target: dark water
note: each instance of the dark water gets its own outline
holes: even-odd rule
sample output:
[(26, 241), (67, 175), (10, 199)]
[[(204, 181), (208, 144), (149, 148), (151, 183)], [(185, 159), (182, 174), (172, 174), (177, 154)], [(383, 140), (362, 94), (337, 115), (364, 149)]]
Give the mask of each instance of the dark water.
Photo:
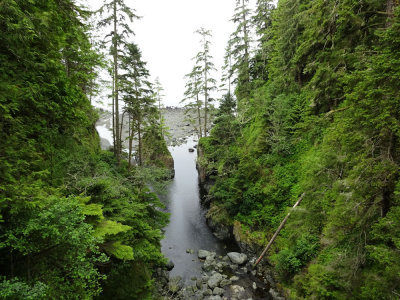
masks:
[[(176, 147), (169, 147), (175, 163), (175, 177), (169, 188), (168, 194), (163, 198), (171, 215), (169, 224), (165, 229), (165, 237), (162, 241), (162, 252), (170, 259), (174, 262), (175, 266), (171, 272), (171, 276), (181, 276), (187, 283), (194, 276), (199, 276), (201, 271), (201, 264), (197, 257), (197, 250), (202, 249), (218, 252), (216, 254), (224, 254), (226, 246), (215, 238), (210, 230), (207, 226), (204, 215), (206, 214), (200, 203), (200, 199), (198, 181), (198, 174), (195, 165), (195, 161), (197, 156), (197, 152), (190, 152), (187, 150), (195, 145), (192, 138), (187, 143)], [(192, 249), (194, 254), (186, 253), (186, 249)]]

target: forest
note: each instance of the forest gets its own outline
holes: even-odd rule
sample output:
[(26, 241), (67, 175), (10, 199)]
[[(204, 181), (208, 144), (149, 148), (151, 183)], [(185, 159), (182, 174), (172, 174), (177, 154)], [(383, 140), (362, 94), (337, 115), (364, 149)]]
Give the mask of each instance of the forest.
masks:
[[(200, 138), (198, 164), (205, 172), (206, 181), (213, 184), (207, 196), (210, 201), (208, 217), (228, 226), (259, 254), (300, 195), (304, 197), (264, 259), (274, 271), (283, 294), (289, 299), (398, 299), (400, 292), (400, 4), (398, 0), (258, 0), (252, 10), (248, 0), (237, 0), (232, 21), (236, 27), (227, 44), (221, 87), (212, 75), (215, 68), (210, 50), (212, 32), (202, 27), (196, 33), (202, 41), (191, 71), (186, 77), (185, 103)], [(158, 81), (152, 83), (139, 46), (133, 42), (132, 21), (140, 17), (124, 0), (107, 0), (98, 11), (92, 12), (74, 0), (1, 0), (0, 8), (0, 299), (154, 299), (155, 269), (165, 267), (167, 261), (161, 251), (160, 242), (169, 217), (163, 204), (149, 186), (149, 181), (164, 181), (171, 178), (171, 159), (165, 139), (166, 130), (161, 112), (162, 87)], [(109, 151), (101, 150), (95, 125), (100, 115), (91, 101), (100, 93), (102, 71), (108, 74), (107, 92), (112, 104), (112, 124), (113, 148)], [(122, 128), (123, 118), (128, 119), (128, 149), (123, 149)], [(104, 28), (105, 36), (100, 39), (94, 35), (94, 27)], [(223, 92), (220, 100), (210, 97), (215, 90)], [(92, 22), (95, 15), (100, 21)]]
[[(275, 270), (288, 299), (397, 299), (400, 294), (400, 184), (399, 179), (400, 147), (399, 138), (400, 130), (400, 10), (398, 1), (351, 0), (335, 1), (280, 0), (275, 8), (272, 2), (259, 0), (255, 14), (251, 14), (246, 1), (238, 1), (235, 19), (237, 27), (228, 44), (226, 73), (227, 82), (236, 82), (235, 91), (228, 91), (220, 104), (210, 135), (199, 142), (204, 152), (199, 161), (207, 171), (208, 180), (212, 182), (210, 214), (220, 223), (229, 224), (250, 244), (258, 245), (257, 250), (262, 249), (300, 195), (305, 193), (302, 203), (292, 214), (286, 226), (270, 250), (268, 260)], [(252, 51), (249, 27), (258, 33), (256, 50)]]

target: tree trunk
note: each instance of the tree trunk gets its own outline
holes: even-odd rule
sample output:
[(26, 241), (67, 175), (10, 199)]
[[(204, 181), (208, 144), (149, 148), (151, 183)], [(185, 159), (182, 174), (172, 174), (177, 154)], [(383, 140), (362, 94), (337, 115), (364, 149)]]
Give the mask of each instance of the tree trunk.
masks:
[(122, 114), (121, 122), (120, 127), (120, 133), (119, 131), (120, 136), (119, 134), (120, 147), (119, 151), (121, 152), (122, 150), (122, 134), (123, 128), (124, 116), (126, 112), (125, 110)]
[[(276, 231), (266, 247), (260, 256), (257, 260), (254, 266), (256, 266), (261, 260), (272, 244), (282, 229), (286, 223), (291, 213), (292, 212), (289, 212), (280, 225)], [(298, 200), (294, 205), (291, 210), (291, 211), (297, 206), (298, 206), (304, 197), (305, 195), (305, 193), (303, 193)]]
[(141, 129), (141, 117), (139, 113), (138, 120), (137, 128), (138, 134), (138, 139), (139, 161), (139, 165), (142, 166), (142, 146)]
[(115, 91), (114, 87), (115, 87), (114, 81), (114, 77), (113, 75), (112, 84), (112, 128), (113, 142), (113, 146), (114, 156), (116, 156), (116, 140), (115, 123)]
[(128, 127), (129, 142), (128, 159), (128, 169), (130, 170), (132, 165), (131, 160), (132, 162), (132, 150), (133, 132), (133, 124), (131, 116), (129, 114)]
[(204, 116), (204, 137), (208, 136), (207, 135), (207, 120), (208, 110), (207, 112), (208, 106), (208, 96), (207, 77), (207, 60), (205, 35), (204, 38), (204, 68), (204, 90), (205, 98), (204, 109), (205, 107)]
[(114, 2), (114, 15), (113, 13), (114, 21), (114, 31), (113, 35), (114, 41), (113, 40), (114, 48), (113, 58), (114, 68), (114, 82), (115, 104), (115, 117), (116, 141), (116, 145), (114, 145), (114, 148), (116, 148), (116, 155), (117, 163), (119, 166), (120, 160), (120, 141), (119, 136), (120, 138), (119, 129), (119, 117), (118, 94), (118, 88), (119, 90), (118, 83), (118, 53), (117, 46), (118, 48), (117, 35), (117, 5), (115, 0)]
[(201, 113), (200, 111), (201, 107), (201, 103), (199, 102), (199, 98), (198, 93), (196, 94), (197, 102), (196, 104), (197, 108), (198, 119), (199, 133), (199, 138), (202, 138), (202, 134), (201, 117)]

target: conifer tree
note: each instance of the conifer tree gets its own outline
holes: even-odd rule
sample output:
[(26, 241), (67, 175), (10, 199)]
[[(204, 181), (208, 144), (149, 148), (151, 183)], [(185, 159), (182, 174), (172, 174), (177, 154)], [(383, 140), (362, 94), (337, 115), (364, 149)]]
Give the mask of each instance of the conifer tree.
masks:
[(137, 133), (138, 139), (138, 155), (139, 165), (142, 165), (142, 130), (145, 123), (145, 117), (149, 115), (150, 112), (154, 112), (154, 104), (155, 100), (152, 96), (151, 84), (148, 79), (149, 75), (149, 72), (146, 67), (146, 63), (141, 59), (141, 52), (137, 45), (132, 43), (126, 45), (126, 49), (125, 56), (121, 58), (121, 68), (125, 73), (120, 76), (121, 82), (121, 91), (123, 95), (123, 99), (126, 105), (126, 110), (129, 115), (129, 132), (128, 136), (129, 142), (129, 167), (131, 166), (132, 144), (134, 134)]
[(154, 95), (155, 99), (158, 103), (159, 117), (159, 122), (161, 137), (165, 136), (164, 135), (164, 120), (162, 114), (162, 107), (163, 109), (162, 103), (163, 93), (164, 89), (161, 84), (158, 77), (156, 77), (154, 84)]
[(210, 92), (216, 89), (216, 80), (211, 77), (211, 73), (216, 70), (213, 62), (212, 61), (213, 57), (210, 53), (210, 46), (211, 44), (210, 39), (212, 35), (210, 30), (207, 30), (202, 27), (195, 32), (200, 35), (201, 39), (200, 43), (202, 48), (200, 52), (198, 52), (195, 58), (196, 65), (200, 67), (200, 70), (202, 74), (202, 81), (201, 85), (202, 89), (202, 93), (204, 96), (204, 126), (203, 130), (204, 136), (207, 136), (208, 126), (208, 115), (210, 96), (209, 98)]
[(113, 65), (113, 102), (115, 122), (114, 120), (114, 130), (115, 140), (114, 149), (118, 164), (119, 163), (122, 144), (120, 137), (119, 104), (119, 93), (120, 89), (119, 84), (119, 64), (120, 56), (122, 53), (123, 48), (126, 43), (126, 39), (128, 36), (133, 34), (133, 32), (126, 21), (127, 17), (131, 22), (135, 19), (140, 18), (135, 14), (135, 10), (127, 6), (124, 0), (113, 0), (109, 1), (105, 1), (99, 11), (101, 15), (108, 12), (108, 15), (98, 24), (101, 26), (112, 26), (111, 30), (107, 35), (107, 37), (111, 37), (111, 41), (107, 41), (110, 45), (110, 54), (112, 55)]
[(202, 77), (201, 66), (195, 65), (190, 73), (185, 75), (185, 78), (187, 78), (186, 89), (184, 94), (185, 98), (180, 102), (186, 102), (185, 106), (189, 114), (193, 112), (197, 115), (197, 125), (195, 125), (200, 139), (203, 135), (202, 122), (201, 112), (203, 108), (203, 103), (200, 99), (199, 95), (201, 94), (202, 88), (201, 75)]
[(231, 20), (237, 25), (236, 30), (231, 35), (229, 42), (231, 54), (233, 58), (232, 72), (236, 73), (236, 77), (235, 81), (238, 85), (237, 87), (238, 99), (240, 99), (248, 97), (250, 93), (250, 85), (249, 64), (250, 60), (251, 28), (251, 11), (248, 6), (249, 0), (236, 0), (236, 6), (234, 14)]

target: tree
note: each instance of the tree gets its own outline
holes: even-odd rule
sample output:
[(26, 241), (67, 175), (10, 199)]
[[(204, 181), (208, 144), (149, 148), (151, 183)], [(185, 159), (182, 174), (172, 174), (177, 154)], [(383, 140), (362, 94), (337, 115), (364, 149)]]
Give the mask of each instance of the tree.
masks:
[(195, 65), (190, 73), (185, 75), (187, 79), (186, 87), (185, 94), (184, 92), (185, 98), (180, 102), (188, 102), (185, 106), (189, 114), (194, 112), (197, 116), (197, 125), (194, 126), (197, 130), (200, 139), (203, 135), (201, 111), (203, 110), (203, 104), (199, 97), (202, 90), (201, 83), (202, 85), (201, 78), (202, 73), (201, 71), (202, 67)]
[(231, 55), (233, 58), (232, 73), (236, 73), (235, 83), (237, 83), (237, 92), (238, 100), (249, 97), (250, 93), (250, 78), (249, 71), (250, 51), (251, 35), (250, 31), (251, 27), (250, 17), (251, 11), (248, 7), (248, 0), (236, 0), (236, 5), (235, 12), (231, 20), (237, 25), (236, 30), (231, 35), (229, 42), (229, 47)]
[(121, 91), (123, 94), (123, 99), (126, 105), (126, 110), (129, 115), (129, 151), (129, 167), (131, 166), (132, 144), (135, 132), (138, 134), (138, 153), (139, 165), (142, 165), (142, 131), (146, 116), (155, 112), (155, 108), (154, 104), (155, 100), (152, 96), (152, 88), (151, 84), (148, 80), (149, 72), (146, 67), (146, 63), (141, 60), (141, 52), (136, 44), (131, 43), (126, 45), (126, 51), (124, 56), (121, 61), (121, 68), (125, 73), (121, 77)]
[(164, 137), (164, 119), (162, 115), (162, 107), (163, 109), (162, 103), (162, 99), (164, 95), (162, 94), (164, 90), (160, 82), (158, 77), (157, 77), (153, 85), (154, 87), (154, 96), (157, 102), (158, 102), (159, 118), (159, 122), (161, 137)]
[(211, 43), (209, 39), (212, 37), (211, 31), (207, 30), (202, 27), (195, 32), (200, 35), (201, 39), (200, 43), (202, 50), (198, 52), (195, 58), (196, 65), (200, 67), (200, 70), (203, 76), (201, 85), (202, 89), (202, 93), (204, 96), (204, 128), (203, 130), (204, 136), (207, 136), (208, 128), (208, 102), (210, 101), (209, 94), (212, 91), (216, 89), (216, 80), (209, 76), (212, 72), (216, 70), (214, 65), (212, 61), (212, 57), (210, 53), (210, 45)]
[(106, 11), (108, 14), (104, 19), (99, 22), (99, 26), (103, 27), (112, 25), (112, 30), (106, 37), (111, 37), (110, 46), (110, 53), (113, 58), (113, 102), (115, 122), (114, 126), (115, 136), (116, 135), (114, 149), (118, 165), (120, 161), (120, 155), (122, 147), (122, 142), (120, 136), (119, 107), (119, 93), (120, 89), (119, 84), (119, 61), (121, 53), (126, 42), (125, 38), (133, 33), (133, 31), (125, 21), (127, 17), (132, 23), (134, 19), (140, 18), (135, 13), (135, 11), (127, 6), (124, 0), (112, 0), (108, 2), (105, 2), (99, 11), (102, 16)]

